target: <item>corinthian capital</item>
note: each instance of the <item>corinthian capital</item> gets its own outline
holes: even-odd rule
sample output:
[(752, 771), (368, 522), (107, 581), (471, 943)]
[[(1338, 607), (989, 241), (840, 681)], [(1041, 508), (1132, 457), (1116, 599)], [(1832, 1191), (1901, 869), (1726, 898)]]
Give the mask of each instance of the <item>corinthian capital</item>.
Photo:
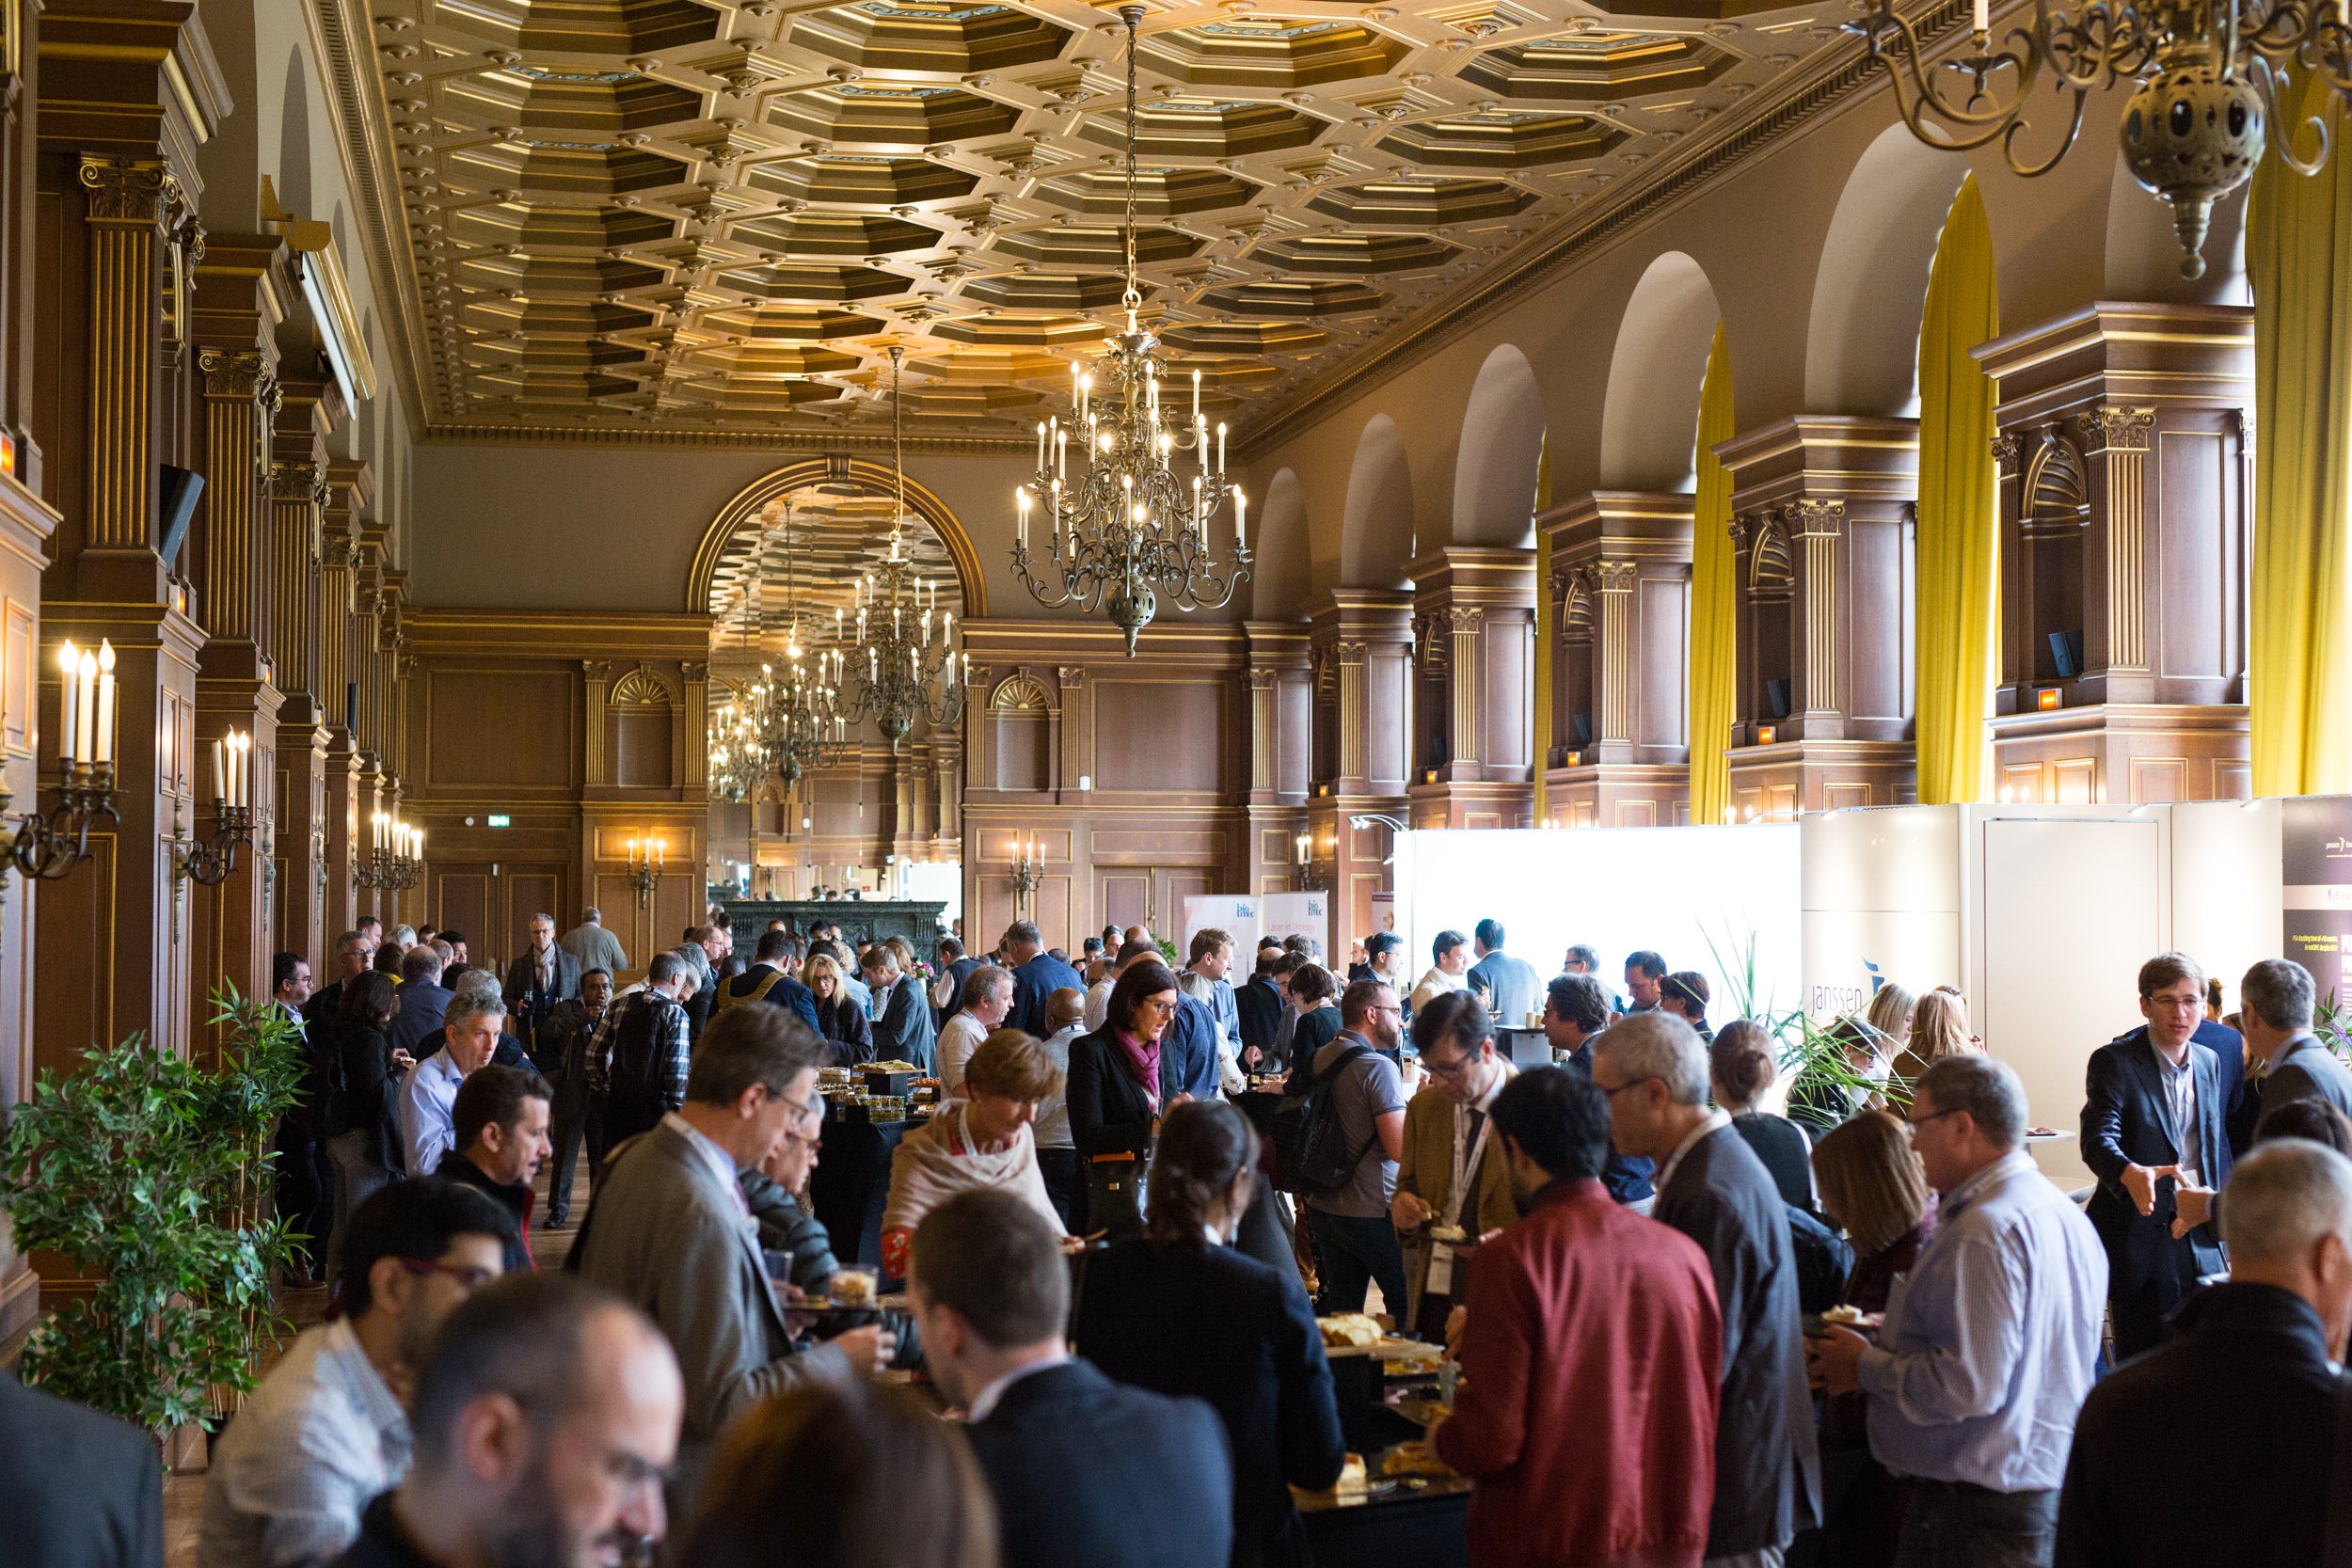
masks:
[(179, 182), (164, 160), (85, 154), (81, 158), (78, 176), (80, 183), (88, 191), (87, 209), (90, 218), (112, 221), (176, 222), (183, 204)]
[(207, 397), (231, 401), (251, 399), (259, 403), (271, 377), (267, 356), (255, 350), (235, 351), (218, 348), (206, 348), (199, 351), (198, 364), (204, 376), (204, 389)]

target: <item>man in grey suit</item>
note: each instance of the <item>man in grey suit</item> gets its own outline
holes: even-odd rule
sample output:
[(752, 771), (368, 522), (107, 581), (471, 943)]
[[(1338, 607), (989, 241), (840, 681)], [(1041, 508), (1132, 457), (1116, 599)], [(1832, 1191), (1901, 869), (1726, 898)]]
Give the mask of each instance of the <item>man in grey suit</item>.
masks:
[(865, 975), (878, 1005), (874, 1017), (873, 1037), (878, 1059), (898, 1059), (911, 1062), (926, 1072), (932, 1071), (936, 1057), (936, 1037), (929, 1000), (918, 979), (902, 974), (892, 949), (878, 942), (866, 950), (861, 961)]
[(817, 1066), (829, 1059), (826, 1043), (784, 1008), (745, 1006), (723, 1013), (707, 1029), (688, 1080), (684, 1104), (646, 1132), (613, 1149), (566, 1266), (642, 1308), (660, 1325), (675, 1351), (686, 1386), (686, 1409), (671, 1500), (672, 1517), (689, 1518), (718, 1433), (739, 1412), (803, 1380), (869, 1376), (896, 1353), (893, 1337), (877, 1326), (854, 1329), (805, 1352), (795, 1353), (778, 1295), (786, 1287), (771, 1285), (737, 1179), (739, 1170), (758, 1166), (787, 1130), (813, 1138), (823, 1115), (815, 1088)]
[(2241, 1031), (2254, 1057), (2268, 1064), (2262, 1098), (2265, 1110), (2298, 1098), (2321, 1100), (2352, 1117), (2352, 1073), (2312, 1031), (2316, 987), (2310, 973), (2293, 959), (2275, 958), (2259, 961), (2247, 971), (2241, 981)]

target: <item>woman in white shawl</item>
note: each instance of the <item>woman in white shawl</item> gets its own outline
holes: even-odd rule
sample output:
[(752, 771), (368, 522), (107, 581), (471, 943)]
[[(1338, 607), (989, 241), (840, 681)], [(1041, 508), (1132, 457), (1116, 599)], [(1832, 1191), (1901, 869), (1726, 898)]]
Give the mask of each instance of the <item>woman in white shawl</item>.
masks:
[(906, 1278), (912, 1233), (925, 1215), (955, 1194), (982, 1187), (1014, 1192), (1060, 1230), (1062, 1222), (1052, 1203), (1040, 1170), (1032, 1125), (1041, 1103), (1057, 1092), (1061, 1077), (1041, 1043), (1023, 1031), (1004, 1027), (992, 1033), (966, 1063), (963, 1083), (966, 1098), (943, 1103), (925, 1126), (906, 1135), (894, 1156), (882, 1235), (883, 1274), (894, 1278)]

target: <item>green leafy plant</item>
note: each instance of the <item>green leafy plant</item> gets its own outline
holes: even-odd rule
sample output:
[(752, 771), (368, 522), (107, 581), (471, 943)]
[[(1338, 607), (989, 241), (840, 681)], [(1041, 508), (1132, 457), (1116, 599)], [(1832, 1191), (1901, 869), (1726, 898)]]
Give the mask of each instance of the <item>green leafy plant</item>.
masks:
[(2352, 1065), (2352, 1007), (2340, 1000), (2338, 992), (2332, 990), (2315, 1005), (2313, 1012), (2313, 1031), (2318, 1039), (2341, 1059)]
[(1752, 929), (1739, 938), (1726, 933), (1720, 942), (1714, 933), (1703, 931), (1718, 974), (1723, 977), (1726, 995), (1740, 1016), (1761, 1023), (1774, 1042), (1779, 1069), (1801, 1082), (1851, 1099), (1876, 1094), (1899, 1108), (1909, 1105), (1908, 1085), (1896, 1079), (1878, 1080), (1853, 1064), (1849, 1055), (1862, 1031), (1871, 1030), (1867, 1020), (1857, 1015), (1821, 1023), (1800, 1007), (1776, 1011), (1772, 997), (1760, 994), (1756, 935)]
[(158, 1433), (219, 1413), (254, 1386), (260, 1344), (283, 1327), (274, 1309), (274, 1275), (291, 1259), (293, 1238), (270, 1212), (271, 1135), (298, 1095), (303, 1070), (299, 1030), (267, 1003), (241, 995), (232, 985), (213, 996), (225, 1039), (214, 1067), (152, 1050), (142, 1034), (84, 1053), (83, 1068), (67, 1075), (45, 1070), (0, 1141), (0, 1198), (10, 1210), (18, 1246), (56, 1254), (91, 1285), (36, 1328), (20, 1364), (26, 1380)]

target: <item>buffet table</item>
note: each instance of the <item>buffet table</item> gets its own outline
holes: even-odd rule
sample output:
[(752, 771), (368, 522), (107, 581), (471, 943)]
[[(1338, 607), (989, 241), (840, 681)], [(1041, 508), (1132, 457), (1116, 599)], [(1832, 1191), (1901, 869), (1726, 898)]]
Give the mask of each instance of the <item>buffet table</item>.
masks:
[(895, 935), (906, 941), (922, 962), (932, 961), (946, 904), (939, 901), (723, 899), (738, 950), (747, 954), (771, 920), (783, 919), (793, 932), (804, 937), (816, 923), (838, 925), (844, 941), (855, 950)]
[(839, 1261), (881, 1267), (881, 1236), (893, 1157), (914, 1123), (901, 1121), (872, 1124), (845, 1117), (830, 1101), (822, 1131), (822, 1152), (808, 1180), (815, 1217), (825, 1226)]

